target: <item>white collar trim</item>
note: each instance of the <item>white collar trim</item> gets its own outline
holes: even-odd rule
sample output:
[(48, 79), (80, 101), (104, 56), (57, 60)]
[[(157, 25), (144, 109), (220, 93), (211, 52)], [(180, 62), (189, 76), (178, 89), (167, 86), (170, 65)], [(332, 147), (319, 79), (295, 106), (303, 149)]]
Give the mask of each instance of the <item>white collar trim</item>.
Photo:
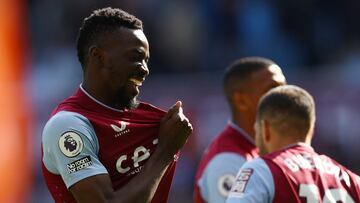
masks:
[(99, 101), (92, 96), (82, 87), (82, 83), (81, 82), (80, 87), (81, 91), (83, 92), (91, 99), (102, 106), (117, 112), (123, 112), (123, 110), (116, 109), (109, 106)]
[(254, 138), (253, 138), (244, 130), (237, 125), (231, 120), (228, 121), (228, 125), (229, 125), (234, 129), (240, 133), (244, 137), (253, 144), (255, 145), (255, 141)]

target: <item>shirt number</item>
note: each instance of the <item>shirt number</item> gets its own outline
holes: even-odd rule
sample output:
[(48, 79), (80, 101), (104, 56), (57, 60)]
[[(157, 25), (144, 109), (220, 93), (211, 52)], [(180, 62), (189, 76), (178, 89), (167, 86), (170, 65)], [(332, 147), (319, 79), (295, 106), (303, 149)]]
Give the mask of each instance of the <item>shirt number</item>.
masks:
[[(325, 194), (324, 194), (322, 202), (325, 203), (336, 203), (340, 201), (344, 203), (355, 203), (355, 202), (349, 194), (345, 190), (338, 188), (336, 189), (331, 189), (325, 190)], [(319, 190), (317, 186), (313, 184), (302, 184), (300, 185), (299, 196), (305, 198), (306, 198), (306, 202), (309, 203), (320, 203), (319, 198), (320, 200), (320, 194)]]

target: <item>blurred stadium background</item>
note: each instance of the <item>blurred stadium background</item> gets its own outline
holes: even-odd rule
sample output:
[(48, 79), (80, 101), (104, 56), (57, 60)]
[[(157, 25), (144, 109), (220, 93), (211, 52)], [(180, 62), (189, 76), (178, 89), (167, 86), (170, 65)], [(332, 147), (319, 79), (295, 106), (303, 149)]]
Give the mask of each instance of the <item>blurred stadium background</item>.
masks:
[(40, 149), (41, 131), (53, 108), (62, 100), (73, 93), (81, 81), (81, 69), (76, 57), (75, 41), (78, 29), (82, 21), (93, 9), (108, 6), (119, 7), (134, 14), (143, 20), (151, 48), (150, 75), (142, 88), (141, 99), (166, 109), (179, 99), (183, 100), (185, 111), (191, 118), (195, 131), (182, 153), (179, 163), (170, 198), (170, 203), (181, 203), (192, 202), (192, 193), (194, 173), (202, 153), (207, 145), (217, 133), (221, 131), (229, 117), (228, 109), (222, 94), (221, 80), (224, 69), (231, 61), (242, 56), (257, 55), (271, 58), (281, 66), (289, 82), (306, 88), (315, 98), (317, 106), (317, 122), (315, 139), (313, 145), (321, 152), (328, 154), (360, 175), (360, 147), (358, 147), (360, 132), (360, 1), (352, 0), (339, 1), (319, 0), (286, 1), (276, 0), (148, 0), (144, 1), (122, 0), (110, 0), (106, 1), (94, 0), (0, 0), (0, 81), (1, 87), (0, 110), (0, 202), (26, 202), (43, 203), (52, 201), (43, 181), (40, 166)]

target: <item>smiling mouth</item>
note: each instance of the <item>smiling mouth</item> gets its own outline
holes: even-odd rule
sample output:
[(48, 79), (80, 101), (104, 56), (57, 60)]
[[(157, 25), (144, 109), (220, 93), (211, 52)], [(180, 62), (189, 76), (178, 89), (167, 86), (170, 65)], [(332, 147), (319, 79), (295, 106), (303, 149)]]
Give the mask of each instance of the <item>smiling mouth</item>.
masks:
[(142, 86), (142, 82), (145, 80), (134, 79), (136, 78), (132, 78), (129, 80), (137, 86)]

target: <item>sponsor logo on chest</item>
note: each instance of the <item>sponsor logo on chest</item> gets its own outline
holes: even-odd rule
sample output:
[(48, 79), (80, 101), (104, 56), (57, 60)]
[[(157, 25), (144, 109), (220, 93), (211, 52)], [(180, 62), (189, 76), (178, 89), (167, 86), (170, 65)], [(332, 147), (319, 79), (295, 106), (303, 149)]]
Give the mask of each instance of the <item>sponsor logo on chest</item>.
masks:
[(110, 124), (111, 128), (115, 131), (116, 134), (114, 136), (115, 138), (121, 136), (130, 132), (130, 129), (128, 127), (130, 123), (123, 121), (119, 121), (115, 124)]

